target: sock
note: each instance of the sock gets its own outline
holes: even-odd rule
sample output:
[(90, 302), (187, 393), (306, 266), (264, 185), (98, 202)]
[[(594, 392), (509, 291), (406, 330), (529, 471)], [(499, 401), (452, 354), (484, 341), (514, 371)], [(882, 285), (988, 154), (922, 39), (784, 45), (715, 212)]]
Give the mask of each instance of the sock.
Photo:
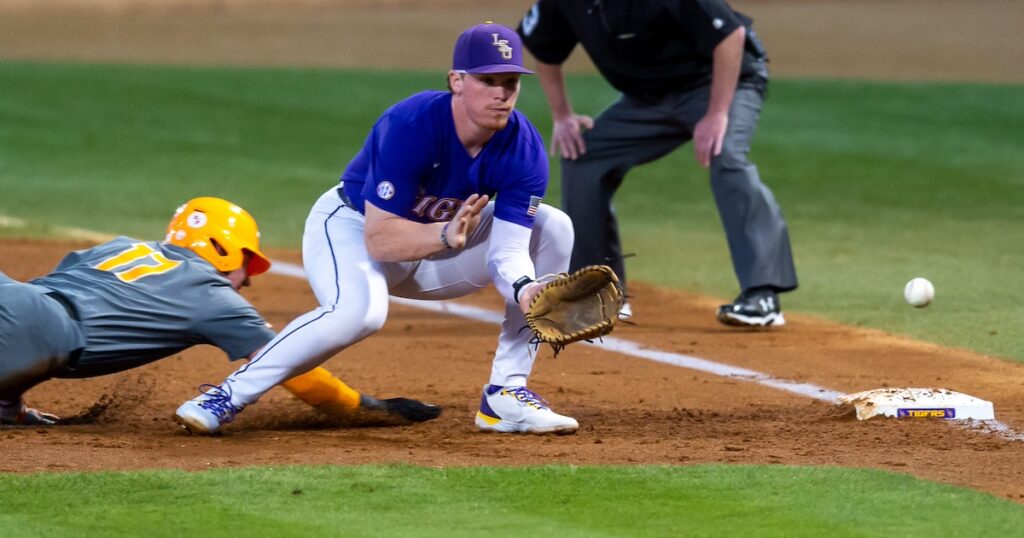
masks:
[(282, 386), (302, 401), (314, 407), (331, 406), (351, 410), (357, 409), (360, 404), (360, 393), (350, 387), (341, 380), (322, 367), (318, 367), (306, 373), (295, 377), (283, 383)]

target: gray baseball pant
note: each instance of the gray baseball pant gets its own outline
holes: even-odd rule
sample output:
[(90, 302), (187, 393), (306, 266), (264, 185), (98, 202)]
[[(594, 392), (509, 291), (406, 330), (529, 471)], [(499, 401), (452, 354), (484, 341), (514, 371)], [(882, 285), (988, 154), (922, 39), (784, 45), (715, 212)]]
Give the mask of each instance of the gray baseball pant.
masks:
[[(562, 205), (574, 224), (576, 239), (571, 262), (571, 270), (593, 264), (608, 264), (625, 281), (625, 270), (615, 211), (612, 199), (628, 171), (633, 167), (662, 157), (690, 140), (695, 126), (707, 111), (710, 89), (706, 86), (689, 91), (674, 93), (655, 99), (645, 99), (624, 95), (596, 118), (594, 128), (584, 133), (587, 153), (575, 161), (562, 159)], [(798, 285), (786, 223), (771, 191), (761, 182), (756, 166), (746, 160), (764, 97), (757, 88), (742, 86), (737, 89), (729, 114), (729, 122), (721, 154), (713, 159), (710, 172), (711, 186), (728, 242), (735, 272), (742, 291), (761, 286), (772, 286), (778, 291), (792, 290)]]
[(85, 346), (85, 338), (79, 326), (69, 315), (62, 303), (48, 294), (49, 290), (39, 286), (14, 281), (0, 271), (0, 400), (16, 401), (23, 392), (63, 370), (75, 352)]

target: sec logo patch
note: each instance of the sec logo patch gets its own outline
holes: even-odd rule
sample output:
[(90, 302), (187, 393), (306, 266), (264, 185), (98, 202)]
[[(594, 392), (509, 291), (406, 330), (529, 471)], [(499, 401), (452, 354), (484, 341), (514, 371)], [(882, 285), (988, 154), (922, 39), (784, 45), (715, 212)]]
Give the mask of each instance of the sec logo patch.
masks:
[(381, 199), (385, 200), (389, 200), (396, 194), (396, 190), (394, 186), (391, 182), (385, 180), (378, 184), (377, 189), (377, 194)]

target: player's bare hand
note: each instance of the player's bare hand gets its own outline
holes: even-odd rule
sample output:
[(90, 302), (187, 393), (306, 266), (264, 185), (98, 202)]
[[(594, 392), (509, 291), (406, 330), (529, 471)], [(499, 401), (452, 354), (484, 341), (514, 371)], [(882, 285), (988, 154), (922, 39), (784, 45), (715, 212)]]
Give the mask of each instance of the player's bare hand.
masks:
[(708, 113), (698, 123), (695, 128), (693, 137), (695, 156), (699, 164), (704, 167), (709, 167), (713, 157), (717, 156), (721, 153), (724, 138), (728, 124), (728, 115), (724, 113)]
[(587, 115), (571, 114), (568, 116), (554, 121), (550, 152), (553, 157), (559, 149), (562, 157), (566, 159), (573, 160), (586, 153), (586, 149), (582, 131), (593, 128), (593, 119)]
[(27, 407), (23, 404), (19, 404), (9, 409), (7, 408), (0, 410), (0, 425), (27, 426), (48, 426), (56, 424), (60, 419), (55, 415)]
[(520, 289), (518, 299), (520, 308), (524, 314), (528, 313), (532, 301), (544, 286), (542, 283), (535, 281), (527, 284)]
[(480, 222), (482, 209), (487, 205), (489, 198), (486, 194), (482, 196), (474, 194), (469, 196), (461, 206), (452, 220), (448, 225), (447, 232), (447, 240), (451, 248), (458, 249), (464, 247), (473, 232)]

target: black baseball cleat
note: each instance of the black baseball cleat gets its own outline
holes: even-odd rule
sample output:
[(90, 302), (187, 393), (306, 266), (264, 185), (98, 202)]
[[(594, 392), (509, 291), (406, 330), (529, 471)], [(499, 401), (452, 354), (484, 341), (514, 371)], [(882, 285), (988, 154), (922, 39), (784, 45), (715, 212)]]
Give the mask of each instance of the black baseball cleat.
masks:
[(717, 318), (721, 323), (732, 326), (749, 327), (757, 327), (780, 326), (785, 325), (785, 320), (776, 293), (770, 290), (753, 291), (742, 293), (734, 302), (720, 306), (717, 312)]

